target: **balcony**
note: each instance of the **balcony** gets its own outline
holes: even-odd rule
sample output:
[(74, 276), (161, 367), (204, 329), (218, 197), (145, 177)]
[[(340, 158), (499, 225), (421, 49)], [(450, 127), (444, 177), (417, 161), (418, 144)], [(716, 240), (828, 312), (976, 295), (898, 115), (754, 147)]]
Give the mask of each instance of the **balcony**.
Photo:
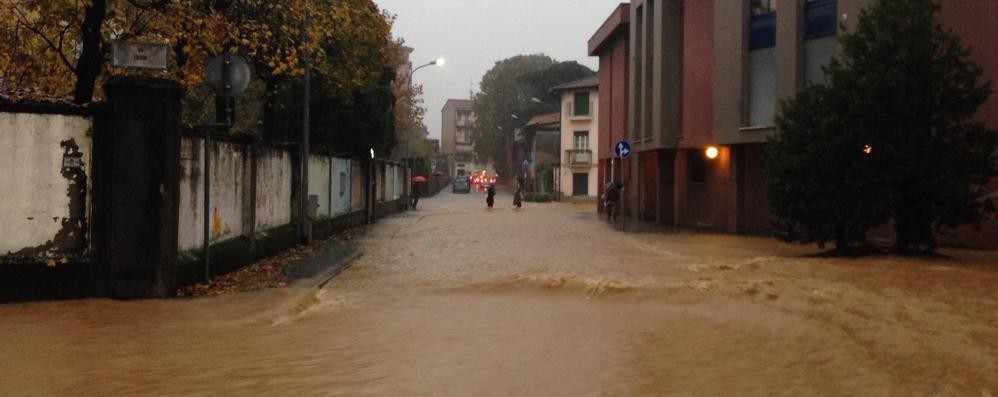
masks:
[(592, 150), (566, 150), (567, 158), (566, 163), (572, 166), (592, 166)]

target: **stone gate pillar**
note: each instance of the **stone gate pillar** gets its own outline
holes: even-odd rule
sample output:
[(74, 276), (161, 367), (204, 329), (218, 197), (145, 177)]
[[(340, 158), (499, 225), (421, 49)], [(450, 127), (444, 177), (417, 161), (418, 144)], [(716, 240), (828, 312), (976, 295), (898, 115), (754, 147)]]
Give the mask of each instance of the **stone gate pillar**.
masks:
[(174, 81), (130, 76), (112, 78), (103, 85), (108, 104), (106, 140), (110, 159), (106, 178), (108, 206), (106, 224), (105, 259), (108, 271), (107, 290), (111, 297), (122, 299), (164, 298), (175, 294), (178, 241), (181, 111), (182, 87)]

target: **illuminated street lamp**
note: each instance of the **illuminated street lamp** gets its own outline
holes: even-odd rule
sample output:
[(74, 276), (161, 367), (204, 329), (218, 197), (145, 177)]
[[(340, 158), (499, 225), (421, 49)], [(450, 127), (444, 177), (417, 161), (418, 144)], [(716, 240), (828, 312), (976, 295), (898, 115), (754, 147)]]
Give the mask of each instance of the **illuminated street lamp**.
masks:
[[(413, 68), (411, 61), (409, 64), (410, 69), (407, 78), (407, 84), (410, 95), (412, 95), (413, 89), (412, 90), (413, 82), (413, 74), (417, 71), (423, 68), (434, 65), (441, 66), (445, 65), (446, 61), (443, 57), (434, 60), (426, 64)], [(404, 151), (403, 160), (406, 164), (406, 168), (411, 171), (412, 167), (412, 163), (409, 158), (410, 154), (409, 149), (412, 130), (408, 133), (404, 140)], [(410, 201), (409, 198), (409, 188), (407, 184), (405, 198), (405, 207), (407, 210)]]
[[(409, 77), (409, 83), (410, 89), (412, 84), (412, 75), (417, 71), (421, 69), (426, 67), (435, 65), (440, 66), (444, 66), (447, 61), (443, 58), (439, 58), (428, 63), (415, 68), (410, 70)], [(411, 69), (411, 63), (410, 66)]]

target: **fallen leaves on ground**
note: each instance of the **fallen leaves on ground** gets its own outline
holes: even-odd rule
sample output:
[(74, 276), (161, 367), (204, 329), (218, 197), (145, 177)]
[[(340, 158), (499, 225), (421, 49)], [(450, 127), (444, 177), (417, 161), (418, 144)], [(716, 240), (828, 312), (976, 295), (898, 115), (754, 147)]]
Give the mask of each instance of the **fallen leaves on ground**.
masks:
[(324, 248), (333, 241), (348, 242), (355, 238), (359, 231), (352, 230), (342, 232), (325, 239), (314, 241), (310, 246), (299, 245), (274, 256), (266, 258), (232, 273), (212, 278), (210, 283), (202, 283), (178, 288), (177, 297), (190, 297), (213, 296), (271, 288), (284, 288), (291, 280), (290, 274), (293, 266), (301, 260), (311, 256)]

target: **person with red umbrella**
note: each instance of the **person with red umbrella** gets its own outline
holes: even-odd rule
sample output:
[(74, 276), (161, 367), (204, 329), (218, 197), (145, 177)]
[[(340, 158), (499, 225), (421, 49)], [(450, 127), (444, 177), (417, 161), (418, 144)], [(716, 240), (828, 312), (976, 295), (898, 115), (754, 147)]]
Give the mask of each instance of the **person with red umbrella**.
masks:
[(426, 178), (422, 176), (414, 176), (412, 179), (412, 209), (415, 210), (417, 206), (420, 195), (420, 190), (417, 185), (419, 183), (423, 183), (428, 182)]

